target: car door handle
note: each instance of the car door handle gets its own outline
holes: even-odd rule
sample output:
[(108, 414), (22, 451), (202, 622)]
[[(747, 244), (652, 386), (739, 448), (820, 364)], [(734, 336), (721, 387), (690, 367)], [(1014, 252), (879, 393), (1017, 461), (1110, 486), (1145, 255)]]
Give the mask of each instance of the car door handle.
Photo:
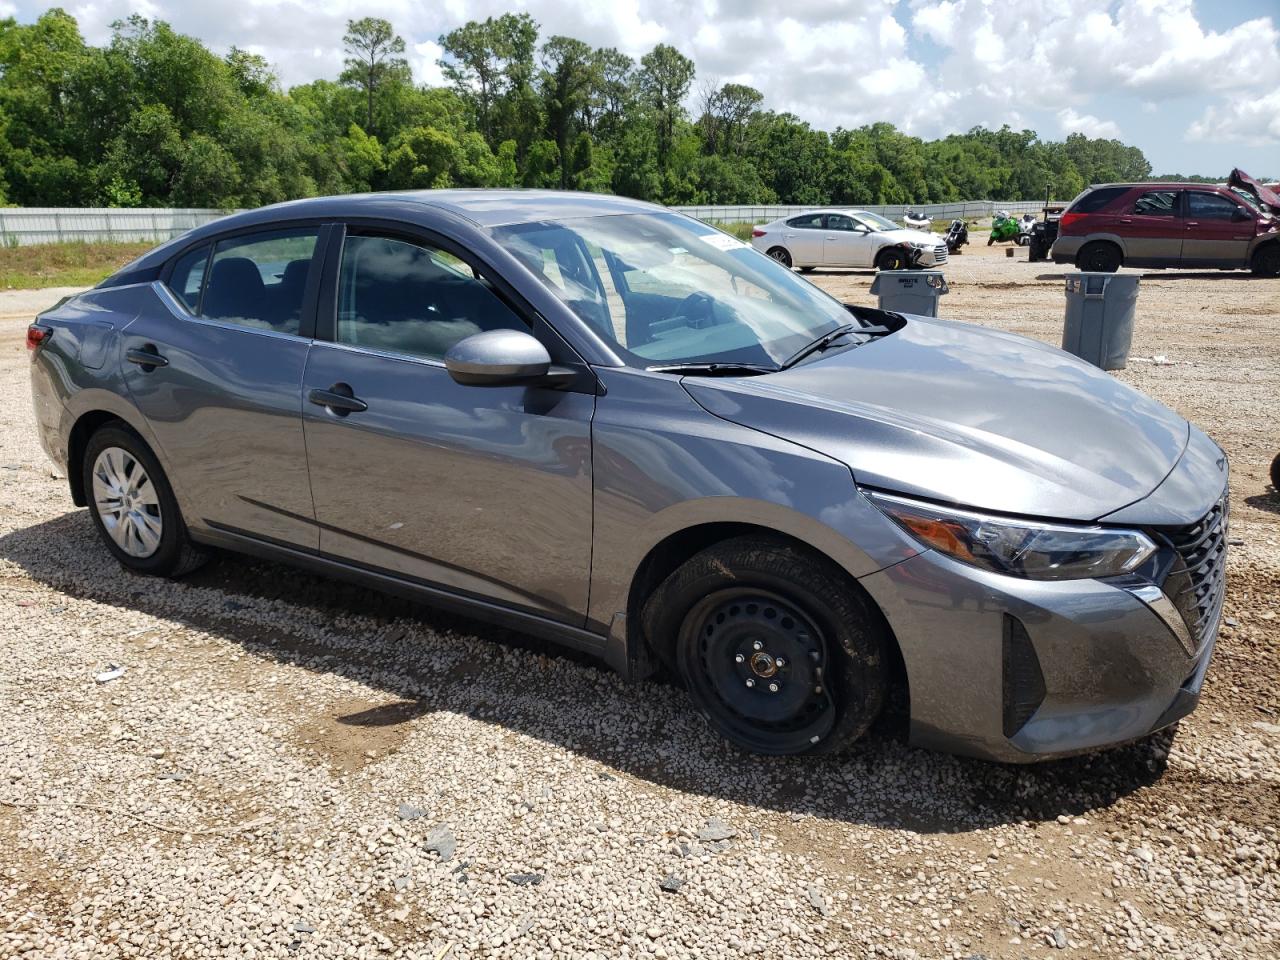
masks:
[(1187, 222), (1185, 226), (1189, 229), (1194, 227), (1198, 227), (1200, 224), (1197, 222)]
[(1119, 218), (1119, 222), (1123, 224), (1131, 224), (1133, 221), (1129, 218)]
[(325, 407), (338, 416), (345, 416), (352, 412), (365, 412), (368, 408), (368, 404), (354, 396), (351, 387), (344, 383), (337, 383), (327, 390), (314, 389), (309, 392), (308, 398), (310, 403)]
[(147, 344), (142, 348), (135, 348), (127, 350), (125, 356), (126, 360), (142, 367), (144, 372), (150, 372), (156, 368), (168, 366), (169, 361), (164, 356), (160, 355), (153, 344)]

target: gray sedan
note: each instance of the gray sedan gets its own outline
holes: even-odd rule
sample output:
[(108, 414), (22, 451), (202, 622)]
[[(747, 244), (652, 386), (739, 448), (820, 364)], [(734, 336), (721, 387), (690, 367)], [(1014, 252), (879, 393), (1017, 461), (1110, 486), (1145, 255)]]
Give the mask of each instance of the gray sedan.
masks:
[(42, 443), (119, 562), (137, 573), (179, 577), (218, 547), (284, 561), (483, 617), (592, 653), (631, 678), (668, 666), (715, 729), (744, 749), (773, 754), (831, 752), (862, 735), (895, 685), (905, 693), (914, 743), (994, 759), (1020, 761), (1116, 744), (1172, 723), (1195, 707), (1214, 643), (1223, 597), (1227, 512), (1225, 455), (1207, 436), (1161, 405), (1055, 348), (982, 328), (843, 305), (745, 243), (665, 209), (620, 198), (537, 192), (443, 191), (305, 200), (228, 217), (167, 243), (38, 318), (28, 331), (36, 418)]

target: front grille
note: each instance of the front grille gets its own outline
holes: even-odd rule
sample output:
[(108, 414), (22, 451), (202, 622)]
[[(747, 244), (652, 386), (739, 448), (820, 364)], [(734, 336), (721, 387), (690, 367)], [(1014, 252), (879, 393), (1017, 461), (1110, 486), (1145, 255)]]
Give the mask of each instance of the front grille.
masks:
[(1226, 489), (1210, 511), (1195, 524), (1183, 527), (1162, 529), (1161, 533), (1177, 553), (1177, 559), (1161, 588), (1177, 609), (1199, 646), (1215, 628), (1221, 612), (1225, 592), (1229, 503)]
[(935, 247), (934, 256), (934, 261), (936, 265), (946, 262), (948, 258), (948, 249), (945, 244), (941, 244)]

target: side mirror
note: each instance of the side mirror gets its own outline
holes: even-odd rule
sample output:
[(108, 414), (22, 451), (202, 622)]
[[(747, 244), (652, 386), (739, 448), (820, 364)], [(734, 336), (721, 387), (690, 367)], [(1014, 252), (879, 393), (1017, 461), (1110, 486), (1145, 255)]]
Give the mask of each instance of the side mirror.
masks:
[(1243, 205), (1237, 205), (1236, 209), (1232, 216), (1232, 221), (1239, 222), (1253, 219), (1248, 210)]
[(462, 385), (489, 386), (525, 385), (564, 381), (566, 371), (553, 369), (550, 356), (541, 342), (528, 333), (516, 330), (500, 329), (474, 334), (454, 344), (444, 356), (445, 366), (454, 381)]

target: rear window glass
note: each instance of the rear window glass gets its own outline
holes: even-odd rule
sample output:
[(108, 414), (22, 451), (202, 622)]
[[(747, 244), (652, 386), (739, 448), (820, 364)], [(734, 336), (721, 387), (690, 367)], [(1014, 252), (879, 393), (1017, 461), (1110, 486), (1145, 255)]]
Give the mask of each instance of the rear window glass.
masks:
[(258, 233), (218, 242), (201, 305), (201, 314), (206, 318), (238, 325), (298, 335), (300, 328), (300, 317), (308, 273), (318, 236), (316, 227)]
[(1177, 191), (1151, 191), (1141, 195), (1134, 203), (1133, 213), (1146, 216), (1175, 216), (1177, 212)]
[(1090, 191), (1079, 198), (1071, 207), (1069, 212), (1076, 213), (1090, 213), (1098, 211), (1128, 191), (1128, 187), (1106, 187)]
[(197, 313), (210, 247), (206, 245), (188, 252), (176, 260), (168, 282), (168, 287), (186, 306), (191, 313)]
[(787, 221), (788, 226), (807, 229), (823, 229), (823, 214), (809, 214), (796, 217)]

